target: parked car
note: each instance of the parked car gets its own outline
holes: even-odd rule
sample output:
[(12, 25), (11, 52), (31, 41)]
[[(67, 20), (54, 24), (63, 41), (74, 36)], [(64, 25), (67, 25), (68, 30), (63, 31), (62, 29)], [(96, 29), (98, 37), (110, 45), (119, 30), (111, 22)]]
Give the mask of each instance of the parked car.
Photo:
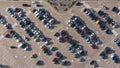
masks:
[(65, 61), (61, 64), (65, 66), (70, 66), (71, 64), (71, 62), (69, 61)]
[(10, 8), (7, 8), (7, 12), (11, 15), (15, 13), (14, 9)]
[(118, 14), (120, 14), (120, 9), (117, 8), (119, 7), (113, 7), (112, 11)]
[(31, 5), (29, 4), (22, 4), (22, 6), (27, 7), (31, 7)]
[(40, 60), (39, 59), (36, 63), (36, 65), (44, 65), (44, 61)]
[(18, 47), (14, 46), (10, 46), (11, 49), (16, 49)]
[(116, 46), (120, 46), (120, 39), (118, 35), (114, 40), (114, 42), (118, 45)]
[(116, 63), (120, 63), (120, 59), (118, 55), (116, 54), (112, 54), (111, 56), (112, 60)]
[(29, 48), (29, 47), (27, 43), (20, 43), (18, 46), (18, 48), (23, 48), (21, 49), (28, 50)]
[(100, 66), (98, 65), (96, 60), (92, 60), (90, 63), (91, 66), (92, 64), (95, 68), (98, 67)]
[(96, 45), (93, 43), (89, 45), (93, 48), (91, 49), (96, 49)]
[(59, 52), (57, 51), (55, 54), (56, 57), (62, 57), (63, 55)]
[(100, 55), (103, 59), (107, 59), (108, 58), (108, 54), (107, 56), (106, 52), (102, 51), (100, 54)]
[(60, 58), (56, 57), (52, 59), (52, 62), (54, 62), (54, 64), (60, 64), (61, 63)]

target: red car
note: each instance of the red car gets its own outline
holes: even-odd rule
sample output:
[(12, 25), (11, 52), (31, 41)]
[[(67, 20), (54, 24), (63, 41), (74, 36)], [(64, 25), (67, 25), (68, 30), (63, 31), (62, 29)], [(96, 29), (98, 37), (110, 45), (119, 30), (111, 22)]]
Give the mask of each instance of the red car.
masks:
[(14, 32), (15, 31), (11, 29), (9, 30), (6, 32), (5, 31), (4, 37), (6, 37), (10, 34)]
[(65, 41), (69, 41), (70, 40), (69, 36), (68, 36), (64, 38)]
[(59, 58), (56, 57), (54, 58), (53, 58), (52, 62), (57, 62), (55, 61)]
[(96, 49), (96, 45), (95, 44), (91, 44), (89, 45), (93, 48), (91, 49)]
[(19, 12), (23, 10), (19, 8), (15, 8), (15, 12), (19, 13)]

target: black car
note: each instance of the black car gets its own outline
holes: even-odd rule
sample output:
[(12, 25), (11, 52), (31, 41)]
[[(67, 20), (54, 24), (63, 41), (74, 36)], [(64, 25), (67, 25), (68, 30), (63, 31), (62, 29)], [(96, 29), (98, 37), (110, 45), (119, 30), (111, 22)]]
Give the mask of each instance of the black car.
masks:
[(34, 14), (37, 10), (38, 9), (33, 9), (32, 11)]
[(44, 17), (43, 16), (39, 16), (39, 19), (40, 21), (44, 19)]
[(10, 46), (11, 49), (16, 49), (18, 47), (14, 46)]
[(71, 62), (69, 61), (65, 61), (61, 64), (65, 66), (70, 66), (71, 64)]
[(31, 5), (27, 4), (22, 4), (22, 6), (27, 7), (31, 7)]
[(76, 26), (74, 25), (76, 24), (72, 23), (71, 22), (70, 27), (74, 28)]
[(116, 53), (112, 58), (112, 60), (116, 63), (120, 63), (120, 59), (118, 55)]
[(79, 58), (80, 56), (79, 52), (78, 54), (77, 52), (75, 55), (75, 58)]
[(105, 13), (104, 12), (100, 10), (99, 12), (98, 10), (98, 15), (101, 16), (103, 16)]
[(109, 47), (106, 47), (104, 51), (105, 51), (106, 54), (110, 54), (112, 51), (113, 50)]
[(108, 56), (104, 51), (100, 53), (100, 55), (103, 59), (107, 59), (108, 57)]
[(118, 13), (120, 11), (117, 7), (113, 7), (112, 11), (116, 13)]
[(79, 2), (75, 4), (77, 5), (75, 6), (79, 6), (83, 5), (83, 3)]
[(43, 5), (37, 4), (36, 7), (43, 7)]
[(36, 64), (37, 65), (44, 65), (44, 61), (40, 60), (38, 60)]
[(94, 67), (99, 67), (99, 65), (98, 65), (96, 60), (92, 60), (90, 63), (90, 65), (94, 65)]

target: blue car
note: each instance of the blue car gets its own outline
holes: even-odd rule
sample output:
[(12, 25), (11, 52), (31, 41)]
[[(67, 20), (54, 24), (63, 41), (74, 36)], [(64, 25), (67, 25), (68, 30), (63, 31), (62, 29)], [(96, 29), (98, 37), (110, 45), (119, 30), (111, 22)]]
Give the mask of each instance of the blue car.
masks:
[(117, 54), (114, 54), (113, 58), (112, 56), (112, 60), (116, 63), (118, 63), (120, 60), (118, 55)]
[(41, 8), (43, 9), (39, 9), (38, 12), (41, 14), (39, 15), (44, 15), (46, 13), (45, 9)]
[(90, 37), (87, 37), (86, 40), (86, 42), (89, 42), (90, 41)]
[(113, 41), (118, 45), (116, 46), (120, 46), (120, 39), (118, 38)]
[(16, 18), (17, 21), (20, 21), (21, 19), (18, 15)]
[(11, 8), (8, 8), (7, 10), (8, 14), (9, 12), (11, 16), (13, 14), (16, 12)]
[(66, 50), (71, 51), (73, 47), (68, 47), (68, 49)]

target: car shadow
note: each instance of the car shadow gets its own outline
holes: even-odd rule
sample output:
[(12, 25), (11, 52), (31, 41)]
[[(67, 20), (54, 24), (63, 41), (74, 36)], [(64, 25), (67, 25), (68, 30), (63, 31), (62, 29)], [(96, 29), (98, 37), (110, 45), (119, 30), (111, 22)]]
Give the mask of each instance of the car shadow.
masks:
[(10, 68), (10, 66), (6, 65), (4, 65), (0, 64), (0, 68)]

